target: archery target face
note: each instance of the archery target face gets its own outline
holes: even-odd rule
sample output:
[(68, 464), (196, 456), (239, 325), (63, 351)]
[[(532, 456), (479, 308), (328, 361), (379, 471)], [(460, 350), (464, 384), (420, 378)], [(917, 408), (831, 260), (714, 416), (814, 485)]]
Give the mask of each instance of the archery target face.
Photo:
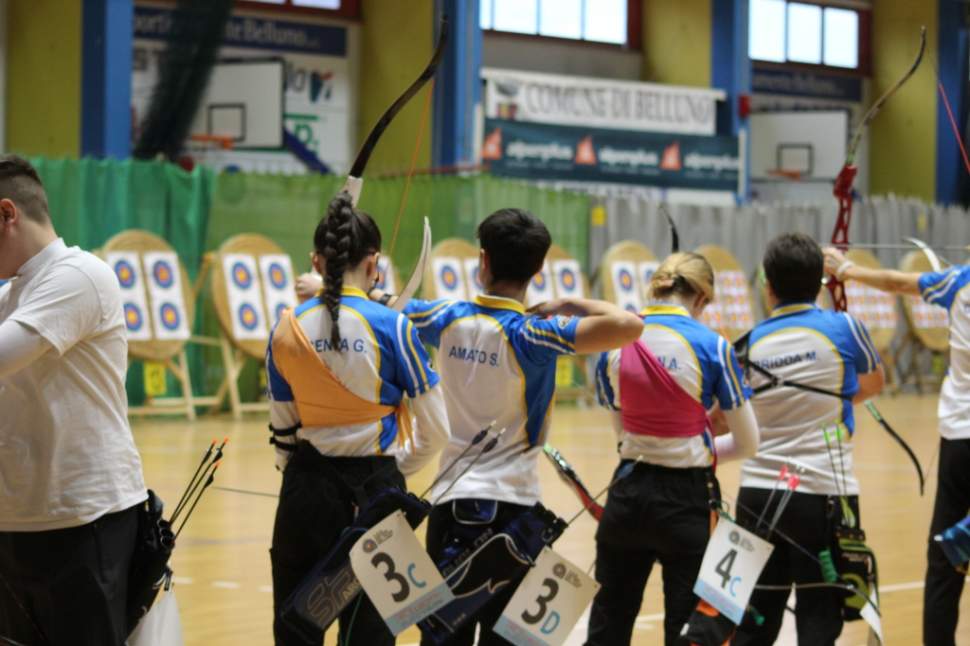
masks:
[(616, 305), (634, 313), (639, 313), (643, 303), (635, 265), (632, 261), (615, 261), (610, 268), (611, 278), (614, 290)]
[[(222, 254), (222, 260), (231, 324), (230, 334), (237, 340), (268, 340), (267, 312), (275, 312), (275, 305), (270, 309), (266, 308), (259, 280), (257, 280), (257, 261), (251, 254)], [(271, 255), (260, 257), (260, 268), (266, 275), (262, 277), (263, 285), (267, 293), (278, 294), (293, 292), (292, 298), (295, 303), (296, 296), (292, 288), (293, 283), (292, 272), (288, 256)], [(269, 272), (273, 264), (279, 264), (286, 274), (286, 278), (283, 282), (287, 287), (281, 290), (274, 289)]]
[(433, 258), (432, 267), (434, 275), (435, 292), (438, 298), (445, 298), (457, 300), (467, 300), (468, 293), (462, 273), (461, 261), (457, 258), (450, 257)]
[(394, 266), (390, 258), (381, 255), (378, 260), (379, 279), (376, 285), (377, 288), (390, 293), (397, 293), (397, 287), (395, 283), (394, 272)]
[(174, 270), (170, 263), (165, 259), (157, 259), (152, 265), (152, 274), (153, 278), (158, 285), (163, 288), (167, 288), (171, 287), (174, 281)]
[(256, 330), (260, 322), (259, 314), (251, 304), (247, 303), (242, 303), (238, 309), (238, 320), (241, 326), (248, 331)]
[(181, 321), (181, 317), (177, 308), (171, 303), (163, 303), (160, 308), (160, 315), (162, 326), (169, 330), (174, 330), (178, 328)]
[(142, 260), (139, 254), (135, 252), (119, 252), (106, 253), (105, 261), (112, 269), (116, 275), (122, 296), (123, 311), (128, 341), (147, 341), (152, 339), (152, 330), (146, 319), (148, 308), (145, 284), (142, 273)]
[(895, 297), (889, 293), (881, 291), (854, 281), (850, 281), (845, 284), (845, 289), (847, 308), (850, 314), (865, 325), (869, 330), (886, 329), (895, 330), (898, 320), (895, 304)]
[(526, 299), (526, 304), (530, 307), (543, 302), (553, 299), (555, 295), (552, 285), (551, 273), (548, 264), (543, 264), (542, 269), (533, 278), (527, 290)]
[(120, 286), (124, 289), (129, 289), (133, 287), (136, 281), (135, 270), (131, 263), (126, 259), (121, 259), (115, 263), (114, 268), (115, 273), (119, 281)]
[(920, 329), (935, 329), (940, 328), (945, 329), (949, 329), (949, 321), (948, 312), (945, 308), (929, 304), (920, 297), (913, 295), (906, 295), (905, 297), (910, 309), (912, 315), (914, 326)]
[(706, 307), (701, 317), (701, 321), (709, 327), (726, 335), (731, 331), (743, 331), (751, 329), (754, 324), (754, 313), (753, 306), (745, 275), (741, 270), (727, 269), (715, 273), (715, 300)]
[(647, 299), (647, 294), (652, 277), (659, 266), (659, 262), (654, 260), (655, 261), (645, 261), (638, 263), (637, 268), (643, 291), (642, 296)]
[(241, 261), (237, 261), (232, 265), (231, 272), (231, 280), (236, 287), (243, 290), (250, 288), (252, 284), (252, 272), (250, 267), (245, 263)]
[(294, 275), (291, 260), (287, 254), (267, 254), (259, 257), (259, 266), (268, 321), (271, 326), (277, 323), (282, 312), (288, 308), (296, 307), (297, 303)]
[(188, 340), (190, 333), (181, 280), (181, 271), (177, 255), (172, 251), (152, 251), (143, 253), (144, 264), (148, 273), (148, 296), (151, 307), (154, 337), (159, 340)]
[(144, 328), (144, 319), (143, 310), (137, 304), (130, 302), (125, 302), (123, 306), (126, 326), (130, 336), (136, 334)]
[(467, 278), (467, 287), (470, 297), (476, 296), (482, 293), (484, 289), (481, 279), (479, 261), (476, 256), (471, 258), (464, 258), (463, 263), (464, 271)]
[(582, 274), (578, 261), (569, 259), (571, 260), (559, 260), (552, 263), (552, 270), (555, 280), (555, 288), (556, 292), (559, 297), (584, 297), (585, 295), (582, 280)]

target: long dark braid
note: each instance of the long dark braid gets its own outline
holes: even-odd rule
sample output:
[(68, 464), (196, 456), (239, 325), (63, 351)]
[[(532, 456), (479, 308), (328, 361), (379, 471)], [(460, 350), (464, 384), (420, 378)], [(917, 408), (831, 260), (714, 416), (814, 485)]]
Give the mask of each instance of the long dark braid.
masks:
[(324, 288), (321, 296), (332, 320), (331, 342), (335, 350), (340, 351), (341, 336), (339, 328), (339, 319), (341, 296), (345, 272), (356, 267), (366, 256), (380, 250), (381, 240), (380, 231), (371, 217), (367, 214), (354, 208), (349, 193), (341, 192), (330, 202), (326, 215), (317, 226), (314, 236), (314, 248), (325, 260)]

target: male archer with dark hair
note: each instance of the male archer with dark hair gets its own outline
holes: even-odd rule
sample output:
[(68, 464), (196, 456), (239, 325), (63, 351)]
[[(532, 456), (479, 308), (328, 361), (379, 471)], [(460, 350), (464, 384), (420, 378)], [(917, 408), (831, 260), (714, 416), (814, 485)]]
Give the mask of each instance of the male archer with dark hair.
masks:
[[(770, 317), (751, 330), (747, 347), (748, 377), (756, 395), (751, 400), (761, 428), (761, 443), (756, 456), (744, 462), (738, 499), (738, 522), (774, 542), (775, 548), (758, 582), (778, 589), (756, 589), (749, 603), (766, 618), (760, 628), (748, 617), (739, 628), (733, 644), (773, 644), (780, 628), (791, 585), (796, 590), (796, 621), (799, 646), (832, 644), (842, 631), (845, 592), (832, 587), (798, 587), (826, 582), (818, 561), (777, 537), (783, 533), (814, 556), (826, 550), (836, 552), (837, 534), (845, 529), (859, 529), (858, 483), (854, 475), (852, 436), (855, 428), (852, 405), (876, 395), (884, 385), (883, 367), (864, 326), (848, 314), (822, 310), (815, 304), (823, 273), (822, 253), (815, 241), (801, 233), (782, 234), (769, 243), (763, 261)], [(774, 519), (783, 496), (773, 496), (781, 468), (788, 463), (802, 469), (799, 486), (777, 518), (778, 535), (768, 530), (758, 517)], [(771, 388), (766, 372), (787, 382), (806, 386), (814, 390), (783, 385)]]
[[(539, 501), (538, 457), (548, 431), (558, 356), (598, 352), (628, 344), (638, 337), (643, 325), (638, 317), (606, 302), (584, 299), (560, 299), (544, 303), (527, 312), (524, 306), (528, 284), (542, 267), (552, 240), (543, 222), (527, 211), (508, 207), (492, 214), (479, 225), (480, 273), (485, 292), (471, 301), (411, 301), (405, 309), (423, 341), (438, 349), (437, 366), (441, 376), (452, 437), (442, 454), (439, 470), (445, 469), (468, 448), (477, 434), (494, 420), (494, 429), (506, 429), (494, 449), (480, 457), (473, 449), (441, 478), (430, 494), (436, 504), (430, 515), (427, 537), (428, 552), (438, 561), (447, 551), (460, 552), (489, 530), (499, 531)], [(446, 643), (458, 645), (473, 644), (476, 622), (482, 626), (478, 644), (507, 643), (491, 630), (515, 589), (513, 584), (497, 594), (474, 620), (468, 622)], [(378, 300), (383, 295), (376, 289), (370, 296)], [(465, 472), (472, 460), (478, 461)]]

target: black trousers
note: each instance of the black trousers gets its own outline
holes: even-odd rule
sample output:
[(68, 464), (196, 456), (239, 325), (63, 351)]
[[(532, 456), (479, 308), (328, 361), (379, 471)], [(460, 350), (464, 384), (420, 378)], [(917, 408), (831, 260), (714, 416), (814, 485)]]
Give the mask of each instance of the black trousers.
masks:
[[(390, 487), (405, 488), (405, 482), (392, 457), (335, 458), (323, 456), (307, 442), (301, 442), (285, 468), (275, 520), (271, 551), (274, 600), (274, 637), (276, 646), (320, 646), (325, 633), (305, 624), (304, 629), (312, 638), (308, 640), (280, 617), (280, 612), (290, 595), (297, 589), (311, 569), (336, 543), (343, 529), (354, 521), (357, 506), (363, 502), (361, 496), (371, 495)], [(378, 646), (394, 644), (394, 637), (366, 595), (362, 593), (356, 600), (351, 602), (339, 618), (339, 640), (342, 645)]]
[(594, 599), (590, 616), (587, 646), (618, 646), (630, 643), (635, 622), (641, 608), (643, 592), (654, 564), (659, 561), (663, 576), (665, 644), (677, 644), (681, 630), (698, 602), (693, 589), (711, 531), (711, 502), (720, 500), (719, 488), (711, 470), (706, 468), (674, 469), (640, 462), (631, 474), (616, 484), (609, 493), (603, 516), (596, 533), (597, 555), (595, 576), (601, 587)]
[[(758, 582), (759, 585), (784, 586), (786, 590), (776, 591), (755, 589), (749, 603), (765, 618), (760, 628), (747, 612), (732, 644), (741, 646), (774, 644), (780, 631), (791, 584), (824, 582), (821, 567), (815, 560), (774, 533), (768, 539), (775, 547)], [(835, 527), (843, 519), (838, 497), (797, 492), (792, 495), (775, 529), (786, 535), (815, 557), (823, 550), (833, 548)], [(844, 592), (834, 588), (796, 588), (796, 627), (799, 646), (833, 645), (842, 631)], [(737, 515), (738, 523), (754, 532), (758, 517), (766, 507), (771, 489), (741, 487), (738, 496)], [(773, 517), (782, 496), (780, 489), (764, 515), (767, 522)], [(859, 520), (858, 496), (849, 496), (849, 505)]]
[(112, 646), (121, 646), (127, 637), (125, 620), (130, 562), (135, 547), (138, 524), (137, 507), (106, 515), (90, 523), (73, 528), (36, 532), (0, 532), (0, 636), (25, 644)]
[(938, 483), (931, 524), (927, 557), (927, 567), (924, 592), (923, 627), (923, 642), (935, 646), (953, 645), (959, 616), (959, 602), (964, 586), (964, 575), (953, 567), (933, 539), (934, 536), (966, 517), (970, 508), (970, 439), (950, 440), (941, 438), (938, 471)]
[[(430, 515), (426, 538), (427, 550), (433, 561), (438, 562), (448, 550), (461, 551), (472, 546), (476, 539), (489, 529), (500, 530), (517, 516), (527, 510), (528, 506), (488, 500), (462, 499), (450, 501), (434, 507)], [(447, 646), (470, 646), (475, 643), (476, 625), (479, 630), (478, 646), (506, 645), (510, 643), (493, 632), (492, 628), (511, 598), (517, 586), (512, 585), (498, 594), (482, 609), (476, 621), (470, 621), (450, 639)], [(423, 639), (421, 644), (430, 644), (429, 640)]]

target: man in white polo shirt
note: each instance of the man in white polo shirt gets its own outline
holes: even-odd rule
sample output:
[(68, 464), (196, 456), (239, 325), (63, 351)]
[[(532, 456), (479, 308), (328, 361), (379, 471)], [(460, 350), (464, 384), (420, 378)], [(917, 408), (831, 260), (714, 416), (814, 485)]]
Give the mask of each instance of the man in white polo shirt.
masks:
[(921, 296), (924, 301), (947, 309), (949, 313), (950, 343), (950, 365), (939, 396), (938, 407), (940, 446), (937, 488), (929, 537), (923, 611), (923, 642), (935, 646), (954, 645), (965, 574), (956, 570), (949, 562), (933, 537), (966, 517), (970, 509), (970, 288), (970, 265), (954, 266), (942, 272), (915, 273), (884, 269), (872, 269), (855, 265), (836, 249), (827, 247), (824, 251), (826, 272), (843, 281), (853, 280), (884, 291)]
[(1, 156), (0, 161), (0, 279), (10, 281), (0, 288), (0, 637), (27, 644), (117, 645), (124, 644), (128, 573), (138, 527), (137, 506), (147, 498), (141, 464), (127, 420), (125, 383), (127, 344), (120, 290), (111, 268), (91, 254), (66, 245), (53, 230), (43, 185), (30, 163), (16, 156)]

